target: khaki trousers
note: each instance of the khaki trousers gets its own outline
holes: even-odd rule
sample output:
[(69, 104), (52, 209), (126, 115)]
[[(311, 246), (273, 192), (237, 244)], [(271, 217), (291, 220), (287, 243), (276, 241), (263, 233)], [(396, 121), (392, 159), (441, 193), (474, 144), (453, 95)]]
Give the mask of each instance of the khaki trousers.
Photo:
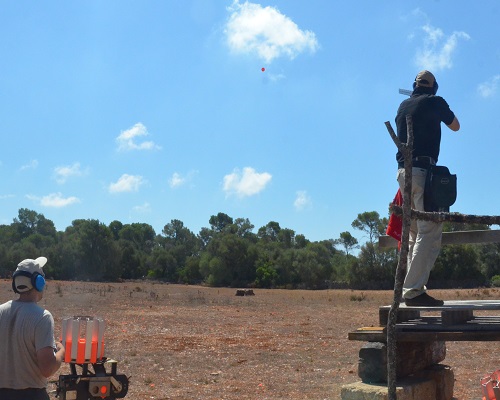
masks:
[[(403, 286), (403, 297), (409, 299), (419, 296), (425, 292), (430, 273), (439, 254), (441, 246), (442, 228), (443, 223), (436, 223), (428, 221), (412, 220), (410, 230), (407, 272)], [(411, 207), (416, 210), (424, 211), (424, 193), (425, 181), (427, 170), (414, 167), (412, 170), (412, 191), (411, 198), (412, 202)], [(397, 173), (397, 178), (402, 194), (404, 191), (404, 169), (399, 169)]]

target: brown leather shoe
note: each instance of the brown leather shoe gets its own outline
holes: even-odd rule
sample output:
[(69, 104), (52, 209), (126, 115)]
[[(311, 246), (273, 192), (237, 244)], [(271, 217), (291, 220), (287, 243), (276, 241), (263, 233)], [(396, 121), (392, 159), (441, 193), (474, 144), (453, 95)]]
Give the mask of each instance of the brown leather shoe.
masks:
[(436, 299), (426, 293), (424, 293), (420, 295), (410, 299), (405, 299), (405, 304), (408, 306), (436, 307), (444, 305), (444, 301)]

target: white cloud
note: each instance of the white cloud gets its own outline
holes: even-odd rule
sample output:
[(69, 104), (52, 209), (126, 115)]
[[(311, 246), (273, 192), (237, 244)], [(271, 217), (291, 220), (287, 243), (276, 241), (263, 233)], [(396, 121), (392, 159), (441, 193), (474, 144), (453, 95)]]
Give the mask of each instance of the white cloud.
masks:
[(185, 185), (192, 181), (194, 177), (198, 172), (199, 171), (193, 170), (183, 175), (177, 172), (173, 173), (171, 177), (168, 181), (169, 185), (172, 189)]
[(149, 134), (146, 127), (141, 123), (136, 123), (134, 126), (123, 132), (115, 139), (118, 144), (118, 151), (143, 150), (150, 150), (161, 149), (161, 147), (157, 145), (152, 141), (138, 141), (138, 137), (139, 138), (150, 135)]
[(283, 56), (293, 59), (299, 54), (307, 50), (314, 53), (319, 46), (315, 34), (310, 31), (303, 31), (288, 17), (280, 13), (278, 9), (270, 6), (264, 7), (260, 5), (246, 1), (242, 5), (236, 0), (228, 9), (231, 13), (225, 29), (228, 44), (231, 50), (238, 53), (245, 53), (256, 54), (261, 59), (269, 63), (276, 58)]
[(30, 169), (36, 169), (38, 166), (38, 160), (34, 159), (36, 160), (32, 160), (27, 164), (22, 166), (20, 169), (22, 171)]
[(282, 79), (285, 79), (285, 75), (280, 73), (278, 74), (271, 74), (269, 75), (269, 79), (274, 82), (276, 82)]
[(297, 211), (300, 211), (313, 204), (312, 203), (310, 196), (308, 196), (306, 191), (297, 191), (296, 193), (296, 197), (294, 202), (294, 206)]
[(437, 71), (451, 68), (453, 64), (452, 58), (456, 50), (460, 39), (468, 40), (471, 37), (466, 33), (461, 31), (459, 32), (456, 31), (447, 37), (440, 28), (436, 28), (427, 23), (421, 28), (425, 34), (423, 47), (419, 48), (416, 55), (415, 60), (416, 65), (421, 69), (429, 69), (427, 70)]
[(227, 195), (235, 194), (240, 197), (252, 196), (262, 191), (271, 180), (272, 178), (271, 174), (267, 173), (257, 173), (252, 167), (244, 167), (242, 175), (238, 169), (236, 169), (230, 174), (223, 177), (223, 189)]
[(80, 163), (77, 162), (73, 164), (66, 166), (59, 166), (54, 169), (54, 177), (57, 183), (64, 184), (69, 178), (74, 177), (80, 177), (85, 175), (88, 173), (88, 169), (83, 171), (81, 168)]
[(412, 10), (411, 15), (415, 17), (419, 17), (423, 18), (428, 19), (428, 15), (419, 8), (417, 7), (416, 9)]
[(496, 94), (498, 87), (500, 83), (500, 75), (495, 75), (495, 76), (488, 81), (487, 81), (483, 83), (479, 84), (477, 90), (481, 97), (486, 98), (494, 96)]
[(151, 207), (150, 203), (146, 202), (144, 204), (137, 206), (133, 207), (133, 211), (137, 213), (143, 214), (147, 214), (151, 212)]
[(80, 200), (76, 197), (72, 196), (64, 198), (61, 193), (53, 193), (46, 196), (40, 197), (29, 195), (26, 196), (27, 198), (36, 202), (45, 207), (49, 207), (60, 208), (68, 206), (80, 202)]
[(186, 180), (186, 178), (182, 177), (179, 173), (175, 172), (169, 180), (169, 184), (171, 188), (175, 188), (180, 186), (184, 184)]
[(118, 179), (118, 181), (110, 184), (108, 189), (110, 193), (114, 193), (127, 192), (137, 191), (141, 185), (145, 183), (144, 179), (140, 176), (136, 175), (136, 176), (132, 175), (124, 174)]

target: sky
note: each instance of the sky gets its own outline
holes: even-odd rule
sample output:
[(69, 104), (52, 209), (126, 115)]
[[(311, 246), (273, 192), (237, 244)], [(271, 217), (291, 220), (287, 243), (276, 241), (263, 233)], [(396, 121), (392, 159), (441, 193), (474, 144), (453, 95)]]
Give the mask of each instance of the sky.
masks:
[(107, 225), (113, 221), (150, 224), (157, 234), (175, 218), (196, 234), (209, 223), (210, 216), (222, 212), (233, 218), (248, 218), (257, 230), (272, 220), (312, 241), (338, 238), (341, 232), (350, 231), (362, 244), (369, 238), (350, 226), (361, 212), (376, 211), (384, 218), (397, 189), (395, 146), (384, 124), (387, 120), (393, 125), (397, 107), (406, 98), (397, 89), (410, 89), (417, 72), (426, 68), (434, 73), (439, 84), (438, 94), (445, 98), (461, 124), (461, 131), (453, 132), (444, 126), (439, 162), (458, 176), (458, 199), (450, 211), (481, 215), (499, 215), (500, 97), (500, 5), (496, 0), (372, 1), (292, 0), (252, 1), (214, 0), (0, 0), (0, 101), (2, 136), (0, 151), (0, 224), (11, 224), (21, 208), (33, 210), (53, 221), (57, 230), (64, 231), (75, 219), (96, 219)]

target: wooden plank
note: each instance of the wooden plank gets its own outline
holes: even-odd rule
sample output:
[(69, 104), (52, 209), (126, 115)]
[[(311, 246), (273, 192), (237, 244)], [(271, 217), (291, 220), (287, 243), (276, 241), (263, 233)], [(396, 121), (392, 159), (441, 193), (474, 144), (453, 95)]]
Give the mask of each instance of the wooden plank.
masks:
[(485, 331), (477, 332), (479, 331), (457, 332), (453, 331), (445, 332), (401, 332), (397, 334), (397, 341), (432, 341), (436, 340), (447, 341), (500, 341), (500, 330), (497, 331)]
[[(401, 305), (398, 312), (398, 321), (396, 325), (396, 340), (405, 342), (420, 341), (500, 341), (500, 300), (453, 300), (444, 302), (443, 306), (435, 307), (420, 307)], [(380, 306), (379, 311), (380, 327), (364, 327), (348, 334), (349, 340), (354, 340), (386, 343), (386, 329), (387, 317), (391, 306)], [(474, 315), (473, 311), (499, 311), (494, 315)]]
[(442, 311), (441, 316), (443, 325), (454, 325), (467, 322), (474, 318), (472, 309), (465, 309), (467, 310), (449, 311)]
[[(400, 310), (413, 310), (421, 312), (425, 311), (434, 312), (448, 311), (473, 310), (496, 310), (500, 311), (500, 300), (496, 299), (497, 300), (445, 300), (442, 306), (425, 307), (419, 306), (408, 306), (402, 302), (399, 307)], [(380, 310), (384, 309), (389, 310), (391, 306), (388, 305), (384, 306), (380, 306)]]
[(384, 327), (375, 327), (371, 326), (373, 327), (362, 327), (357, 329), (357, 331), (363, 331), (374, 332), (372, 331), (379, 332), (384, 332), (386, 328)]
[[(429, 307), (407, 306), (403, 304), (399, 307), (397, 321), (398, 325), (409, 321), (413, 324), (418, 324), (423, 321), (427, 324), (434, 324), (442, 326), (449, 325), (455, 326), (464, 324), (477, 318), (474, 314), (474, 310), (485, 311), (499, 311), (492, 317), (500, 320), (500, 300), (475, 300), (455, 301), (445, 301), (443, 306)], [(384, 327), (387, 323), (390, 306), (381, 306), (379, 309), (379, 324)], [(433, 317), (432, 314), (437, 314), (441, 317)]]
[[(500, 341), (500, 329), (496, 330), (489, 330), (455, 331), (396, 331), (396, 340), (399, 342), (420, 342), (443, 341)], [(348, 339), (358, 341), (378, 342), (385, 343), (387, 339), (385, 331), (354, 331), (348, 333)]]
[[(468, 243), (472, 244), (489, 243), (500, 243), (500, 230), (472, 230), (470, 231), (443, 232), (442, 239), (442, 245), (460, 244), (464, 244)], [(379, 248), (395, 248), (398, 246), (398, 242), (390, 236), (384, 235), (379, 237)]]
[[(397, 316), (397, 322), (402, 322), (420, 318), (420, 311), (418, 310), (399, 308)], [(389, 308), (379, 308), (379, 326), (386, 326), (388, 322), (389, 314)]]

